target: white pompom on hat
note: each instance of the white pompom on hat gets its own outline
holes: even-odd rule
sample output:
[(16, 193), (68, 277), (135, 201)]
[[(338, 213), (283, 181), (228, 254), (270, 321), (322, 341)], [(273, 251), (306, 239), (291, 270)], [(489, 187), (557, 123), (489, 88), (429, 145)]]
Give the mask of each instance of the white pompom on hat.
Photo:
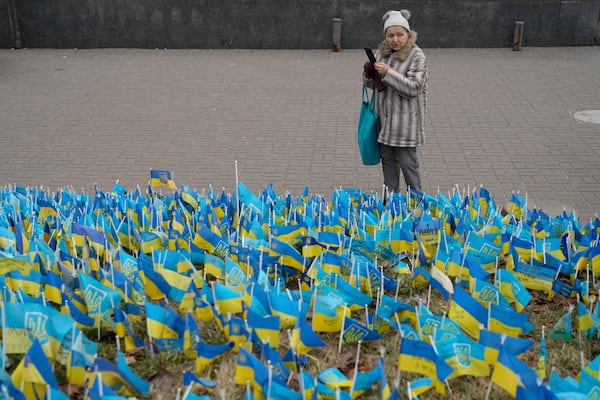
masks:
[(403, 9), (399, 11), (392, 10), (385, 13), (382, 19), (384, 23), (383, 31), (384, 35), (388, 27), (393, 26), (400, 26), (405, 28), (410, 33), (410, 26), (408, 20), (411, 15), (410, 11)]

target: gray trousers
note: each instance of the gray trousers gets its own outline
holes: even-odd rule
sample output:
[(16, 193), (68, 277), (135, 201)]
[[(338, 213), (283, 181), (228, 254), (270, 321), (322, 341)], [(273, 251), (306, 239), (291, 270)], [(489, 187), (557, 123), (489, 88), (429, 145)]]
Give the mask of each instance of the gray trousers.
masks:
[(380, 150), (384, 182), (387, 191), (392, 192), (400, 192), (400, 171), (402, 171), (406, 185), (412, 189), (421, 190), (421, 183), (419, 169), (419, 162), (416, 147), (394, 147), (385, 145), (380, 143), (379, 146)]

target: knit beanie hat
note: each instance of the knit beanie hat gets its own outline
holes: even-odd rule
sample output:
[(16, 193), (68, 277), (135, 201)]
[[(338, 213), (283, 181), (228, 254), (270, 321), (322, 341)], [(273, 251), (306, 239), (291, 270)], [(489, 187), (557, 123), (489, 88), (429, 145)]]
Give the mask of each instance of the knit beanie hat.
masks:
[(383, 31), (384, 35), (388, 27), (393, 26), (400, 26), (405, 28), (410, 33), (410, 26), (408, 20), (411, 15), (410, 11), (403, 9), (399, 11), (392, 10), (385, 13), (382, 19), (384, 23)]

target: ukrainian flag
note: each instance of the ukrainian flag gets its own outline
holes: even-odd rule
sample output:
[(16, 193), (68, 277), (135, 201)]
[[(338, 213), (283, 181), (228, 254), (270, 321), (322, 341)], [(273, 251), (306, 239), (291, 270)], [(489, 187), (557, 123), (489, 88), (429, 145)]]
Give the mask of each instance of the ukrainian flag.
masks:
[(339, 255), (342, 249), (344, 242), (344, 238), (345, 236), (338, 232), (334, 232), (326, 231), (324, 226), (323, 230), (319, 231), (317, 235), (317, 239), (321, 245), (330, 251), (335, 253)]
[(214, 232), (206, 225), (200, 224), (192, 241), (197, 247), (221, 258), (225, 258), (230, 252), (230, 247), (229, 243)]
[(118, 349), (117, 358), (117, 362), (116, 366), (120, 373), (133, 387), (142, 397), (146, 397), (150, 395), (150, 383), (139, 376), (130, 368), (122, 352)]
[[(39, 297), (39, 295), (42, 291), (44, 285), (43, 283), (44, 279), (42, 274), (30, 268), (27, 274), (23, 274), (17, 268), (5, 274), (5, 282), (15, 293), (19, 288), (29, 295), (32, 296)], [(29, 263), (30, 267), (31, 263)]]
[(327, 346), (308, 324), (304, 318), (297, 318), (296, 324), (292, 332), (290, 347), (295, 351), (301, 355), (305, 355), (309, 353), (312, 348), (319, 347), (325, 347)]
[(362, 324), (353, 318), (346, 316), (343, 321), (343, 325), (341, 334), (342, 336), (343, 343), (356, 343), (360, 341), (369, 341), (381, 339), (379, 333)]
[[(182, 332), (178, 332), (178, 328), (184, 328), (185, 322), (182, 317), (174, 318), (173, 312), (170, 312), (166, 309), (153, 303), (146, 301), (146, 312), (148, 329), (148, 333), (151, 338), (161, 339), (166, 338), (179, 338)], [(175, 323), (176, 320), (180, 322)]]
[(535, 341), (509, 336), (488, 330), (482, 329), (480, 332), (479, 342), (484, 348), (484, 353), (486, 362), (491, 365), (495, 363), (499, 353), (499, 350), (502, 348), (514, 355), (519, 356), (533, 346), (534, 342)]
[(196, 373), (200, 374), (211, 364), (222, 355), (234, 347), (234, 342), (229, 342), (225, 344), (221, 344), (217, 345), (205, 343), (201, 341), (199, 341), (196, 346)]
[(150, 174), (150, 185), (152, 189), (163, 187), (169, 189), (178, 189), (174, 182), (172, 176), (172, 172), (165, 170), (159, 170), (151, 169)]
[(457, 286), (449, 308), (448, 317), (459, 325), (467, 334), (476, 339), (479, 337), (479, 325), (487, 326), (487, 309), (466, 292), (458, 285)]
[(165, 250), (155, 250), (152, 254), (154, 262), (154, 267), (160, 267), (174, 271), (181, 274), (188, 274), (191, 272), (195, 271), (195, 268), (191, 261), (181, 251)]
[(524, 333), (528, 333), (535, 328), (528, 321), (529, 317), (528, 315), (516, 312), (512, 308), (494, 304), (489, 304), (490, 310), (489, 314), (490, 318), (489, 325), (490, 330), (511, 336), (517, 337)]
[(302, 393), (304, 393), (304, 399), (312, 399), (316, 397), (315, 388), (315, 379), (310, 375), (311, 374), (302, 368), (298, 374), (298, 379)]
[(109, 327), (114, 328), (114, 322), (111, 316), (111, 311), (114, 307), (118, 306), (122, 298), (121, 294), (117, 291), (101, 283), (85, 273), (79, 273), (79, 278), (89, 316), (95, 320), (95, 326), (98, 326), (98, 322)]
[(139, 339), (135, 334), (132, 327), (129, 315), (124, 311), (119, 308), (115, 308), (114, 311), (115, 328), (115, 332), (119, 337), (124, 339), (125, 345), (125, 351), (129, 351), (134, 349), (139, 348), (144, 346), (144, 342)]
[(323, 294), (319, 294), (319, 290), (317, 288), (317, 293), (314, 298), (313, 310), (312, 327), (315, 332), (338, 332), (341, 330), (343, 321), (344, 314), (342, 304), (340, 298), (336, 296), (328, 296)]
[(449, 377), (450, 378), (467, 375), (482, 377), (486, 377), (490, 375), (490, 369), (485, 357), (484, 347), (480, 344), (469, 339), (464, 336), (461, 338), (450, 339), (436, 343), (436, 348), (440, 357), (455, 370)]
[(516, 276), (511, 271), (502, 268), (497, 270), (495, 285), (499, 287), (502, 293), (509, 301), (514, 302), (516, 311), (521, 312), (531, 299), (531, 295)]
[(536, 373), (533, 370), (517, 357), (511, 354), (503, 348), (501, 348), (490, 379), (497, 385), (508, 392), (514, 397), (516, 397), (517, 391), (517, 387), (526, 387), (526, 385), (532, 383), (536, 385), (537, 377)]
[(445, 387), (442, 383), (453, 373), (453, 368), (440, 358), (429, 343), (420, 340), (402, 339), (400, 346), (400, 352), (398, 360), (398, 369), (407, 372), (412, 372), (424, 375), (433, 379), (437, 391), (445, 395)]
[(46, 276), (46, 281), (44, 287), (44, 292), (46, 299), (58, 305), (62, 305), (63, 301), (62, 292), (62, 288), (64, 283), (59, 275), (50, 270)]
[(166, 234), (164, 232), (156, 231), (140, 231), (141, 243), (141, 250), (146, 254), (150, 253), (156, 249), (161, 250), (165, 248), (165, 243), (168, 239)]
[(346, 303), (351, 310), (355, 310), (362, 309), (373, 302), (373, 298), (350, 284), (344, 279), (332, 273), (330, 282), (336, 289), (326, 284), (323, 284), (323, 289), (327, 292), (331, 293), (332, 296), (339, 296), (345, 304)]
[[(425, 393), (433, 387), (433, 382), (432, 378), (428, 377), (422, 377), (409, 382), (409, 387), (408, 385), (410, 396), (418, 396)], [(414, 398), (416, 397), (411, 397)]]
[(289, 299), (286, 295), (278, 294), (273, 290), (267, 293), (271, 308), (271, 314), (280, 317), (280, 325), (282, 328), (294, 326), (299, 318), (299, 314), (298, 303)]
[(237, 199), (241, 205), (242, 205), (247, 209), (258, 214), (262, 214), (262, 207), (263, 205), (259, 198), (251, 192), (251, 190), (244, 184), (240, 181), (237, 186)]
[(166, 268), (158, 268), (157, 271), (166, 281), (170, 287), (167, 293), (167, 297), (172, 300), (178, 302), (182, 301), (189, 287), (194, 284), (192, 277), (176, 272)]
[(320, 372), (319, 372), (317, 377), (318, 381), (324, 384), (330, 388), (335, 389), (339, 387), (342, 388), (350, 388), (353, 382), (345, 376), (339, 369), (335, 368), (328, 368)]
[(242, 347), (239, 350), (234, 375), (234, 383), (245, 386), (248, 381), (254, 386), (259, 385), (260, 387), (267, 382), (269, 372), (267, 367), (257, 358), (248, 351)]
[(330, 251), (322, 252), (323, 256), (321, 261), (322, 263), (322, 268), (329, 274), (339, 275), (345, 279), (348, 280), (350, 277), (352, 269), (352, 261), (348, 257), (340, 255)]
[(34, 339), (32, 344), (11, 375), (12, 382), (15, 387), (22, 388), (27, 399), (40, 398), (45, 398), (47, 386), (51, 388), (58, 389), (58, 384), (50, 363), (38, 341)]
[(181, 185), (181, 189), (180, 194), (182, 202), (192, 210), (194, 211), (198, 209), (199, 203), (199, 197), (198, 193), (188, 185)]
[(98, 378), (98, 375), (101, 374), (101, 381), (113, 390), (124, 396), (143, 397), (145, 396), (138, 389), (118, 367), (110, 361), (101, 357), (97, 357), (94, 363), (93, 370), (90, 381), (88, 383), (90, 388)]
[(272, 224), (270, 227), (271, 235), (279, 240), (284, 241), (290, 243), (299, 243), (301, 236), (308, 236), (308, 230), (306, 225), (297, 224), (281, 225)]
[(578, 329), (581, 331), (585, 331), (592, 328), (594, 326), (594, 322), (588, 309), (582, 302), (578, 302)]
[(215, 305), (216, 305), (219, 312), (223, 314), (232, 313), (232, 314), (239, 313), (243, 312), (243, 305), (241, 295), (237, 292), (231, 289), (225, 285), (220, 283), (213, 283), (212, 286)]
[(280, 317), (276, 316), (267, 316), (263, 317), (258, 317), (252, 318), (248, 317), (247, 322), (250, 328), (254, 330), (256, 334), (261, 341), (269, 343), (272, 347), (276, 348), (279, 346), (280, 334)]
[(38, 199), (38, 220), (41, 222), (45, 221), (49, 216), (58, 217), (59, 214), (56, 207), (56, 204), (54, 204), (49, 201), (42, 199)]
[(14, 232), (6, 227), (0, 226), (0, 248), (5, 249), (16, 246), (16, 238)]
[(374, 233), (375, 242), (385, 246), (389, 245), (394, 252), (402, 252), (411, 253), (417, 249), (418, 245), (415, 239), (413, 232), (409, 230), (397, 228), (390, 228), (386, 229), (376, 229)]
[(249, 333), (246, 327), (246, 323), (244, 319), (238, 317), (232, 316), (229, 320), (224, 323), (223, 328), (224, 333), (228, 340), (234, 343), (234, 351), (237, 351), (240, 347), (244, 347), (248, 341)]
[(87, 375), (86, 366), (91, 366), (85, 355), (82, 351), (81, 337), (82, 333), (78, 332), (77, 336), (71, 350), (69, 351), (67, 359), (66, 374), (67, 382), (70, 384), (80, 385), (84, 383)]
[(306, 261), (299, 251), (295, 249), (292, 245), (272, 237), (271, 242), (271, 255), (279, 256), (282, 264), (297, 270), (302, 271), (304, 270), (304, 265)]
[(317, 239), (311, 236), (301, 236), (301, 253), (303, 257), (309, 258), (313, 258), (318, 256), (325, 251), (324, 247), (319, 243)]

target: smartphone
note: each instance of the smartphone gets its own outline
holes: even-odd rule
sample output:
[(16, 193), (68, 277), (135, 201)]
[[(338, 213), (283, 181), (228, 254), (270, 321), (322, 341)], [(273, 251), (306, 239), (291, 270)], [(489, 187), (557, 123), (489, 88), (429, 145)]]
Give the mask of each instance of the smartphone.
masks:
[(372, 48), (365, 47), (364, 49), (370, 62), (373, 64), (376, 62), (375, 56), (374, 55), (371, 49)]

